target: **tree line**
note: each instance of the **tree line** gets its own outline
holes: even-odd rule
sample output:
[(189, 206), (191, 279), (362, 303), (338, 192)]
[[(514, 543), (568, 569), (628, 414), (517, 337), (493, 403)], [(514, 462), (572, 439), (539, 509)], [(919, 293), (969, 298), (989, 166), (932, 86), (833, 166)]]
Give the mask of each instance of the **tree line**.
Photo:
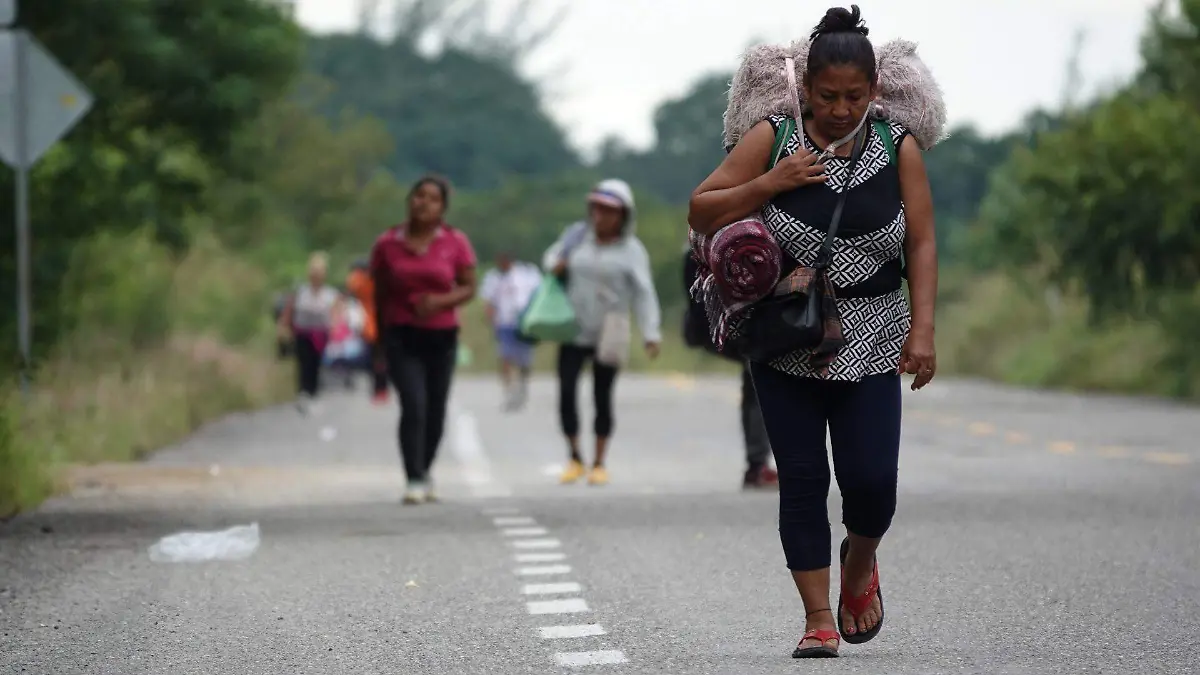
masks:
[[(39, 353), (45, 354), (80, 322), (77, 295), (126, 273), (81, 254), (99, 239), (138, 232), (169, 258), (185, 255), (200, 240), (258, 268), (275, 287), (298, 279), (306, 252), (326, 248), (342, 263), (364, 254), (379, 231), (402, 218), (408, 182), (427, 170), (449, 175), (457, 187), (450, 219), (469, 232), (485, 260), (503, 250), (535, 259), (563, 226), (583, 216), (582, 194), (597, 178), (618, 175), (634, 184), (641, 207), (639, 231), (654, 259), (665, 305), (679, 303), (678, 265), (686, 228), (683, 209), (690, 190), (722, 159), (721, 120), (730, 72), (703, 77), (683, 97), (662, 103), (654, 115), (655, 145), (639, 152), (609, 140), (594, 164), (583, 162), (545, 111), (538, 86), (521, 76), (519, 65), (529, 45), (466, 22), (478, 4), (413, 2), (386, 39), (365, 30), (321, 36), (307, 34), (270, 5), (251, 0), (182, 0), (172, 3), (114, 0), (100, 8), (84, 0), (26, 3), (21, 21), (98, 96), (94, 111), (39, 165), (34, 177), (35, 294)], [(967, 272), (958, 276), (1005, 274), (1051, 288), (1087, 304), (1087, 326), (1134, 320), (1150, 322), (1179, 343), (1170, 358), (1186, 359), (1183, 337), (1197, 326), (1197, 205), (1188, 187), (1200, 150), (1196, 146), (1199, 50), (1196, 31), (1200, 0), (1184, 0), (1176, 17), (1158, 9), (1147, 24), (1142, 71), (1123, 90), (1078, 110), (1037, 112), (1004, 137), (987, 137), (965, 126), (927, 155), (944, 261)], [(125, 331), (147, 341), (166, 334), (149, 310), (133, 307), (153, 295), (143, 290), (144, 300), (109, 303), (136, 325)], [(0, 224), (0, 297), (13, 297), (12, 227)], [(10, 175), (0, 176), (0, 218), (10, 219)], [(2, 334), (14, 334), (7, 304), (0, 313)], [(422, 46), (435, 33), (442, 47), (432, 53)], [(0, 341), (0, 352), (11, 354), (10, 341)]]

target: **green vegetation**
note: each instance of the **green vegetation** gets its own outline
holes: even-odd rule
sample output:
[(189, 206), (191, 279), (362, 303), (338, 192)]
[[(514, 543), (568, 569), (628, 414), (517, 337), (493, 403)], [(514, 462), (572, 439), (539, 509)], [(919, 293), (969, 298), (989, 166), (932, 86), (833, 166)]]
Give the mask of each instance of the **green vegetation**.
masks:
[[(721, 159), (721, 116), (728, 73), (714, 73), (656, 112), (657, 144), (636, 152), (610, 140), (592, 166), (580, 161), (540, 104), (537, 85), (522, 78), (520, 64), (553, 27), (528, 21), (530, 2), (520, 4), (512, 25), (490, 30), (470, 3), (408, 2), (392, 37), (380, 40), (366, 31), (332, 36), (309, 36), (267, 3), (256, 0), (180, 0), (176, 2), (46, 0), (24, 4), (23, 22), (97, 97), (90, 115), (38, 165), (33, 178), (35, 357), (33, 394), (24, 401), (14, 387), (17, 361), (12, 340), (0, 341), (0, 408), (0, 517), (48, 495), (61, 463), (127, 460), (174, 440), (225, 411), (278, 402), (290, 394), (291, 365), (274, 360), (269, 309), (273, 293), (299, 280), (308, 251), (330, 250), (336, 274), (367, 251), (380, 230), (402, 218), (408, 182), (425, 170), (443, 172), (457, 184), (449, 219), (469, 233), (485, 263), (503, 249), (535, 261), (563, 227), (583, 215), (583, 194), (600, 177), (621, 176), (636, 186), (640, 235), (651, 253), (665, 314), (663, 357), (651, 365), (638, 353), (633, 367), (661, 370), (729, 369), (728, 363), (684, 348), (678, 336), (683, 295), (679, 273), (688, 193)], [(1180, 17), (1156, 11), (1145, 34), (1143, 71), (1126, 87), (1083, 108), (1035, 113), (1009, 135), (989, 139), (965, 127), (927, 155), (944, 265), (938, 341), (943, 369), (1022, 384), (1200, 397), (1200, 362), (1188, 340), (1200, 330), (1200, 201), (1189, 185), (1200, 166), (1200, 0), (1183, 0)], [(15, 295), (10, 172), (0, 173), (0, 298)], [(495, 358), (480, 307), (465, 311), (473, 369), (490, 370)], [(15, 312), (2, 305), (0, 334), (15, 336)], [(551, 366), (553, 349), (542, 346), (538, 364)]]

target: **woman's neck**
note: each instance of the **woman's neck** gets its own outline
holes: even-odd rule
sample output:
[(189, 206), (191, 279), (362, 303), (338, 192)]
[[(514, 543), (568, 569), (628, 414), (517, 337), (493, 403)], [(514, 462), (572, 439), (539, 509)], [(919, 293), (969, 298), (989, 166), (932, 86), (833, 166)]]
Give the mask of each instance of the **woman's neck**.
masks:
[[(822, 132), (821, 132), (813, 120), (809, 118), (803, 121), (805, 132), (814, 143), (818, 146), (818, 150), (823, 151), (833, 143), (841, 139), (828, 137)], [(834, 155), (844, 157), (849, 156), (854, 143), (844, 143), (835, 149)]]
[(424, 222), (409, 220), (405, 227), (408, 234), (419, 238), (430, 234), (435, 231), (440, 224), (440, 221)]

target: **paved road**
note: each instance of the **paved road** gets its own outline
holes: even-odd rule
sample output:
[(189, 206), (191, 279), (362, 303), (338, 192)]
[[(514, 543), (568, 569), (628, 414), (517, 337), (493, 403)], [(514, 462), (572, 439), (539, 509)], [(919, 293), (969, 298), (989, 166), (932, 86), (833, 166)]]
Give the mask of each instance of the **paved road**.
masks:
[[(398, 506), (401, 481), (392, 443), (395, 412), (345, 395), (332, 399), (319, 419), (302, 419), (287, 408), (227, 419), (139, 466), (94, 468), (70, 475), (74, 495), (0, 527), (0, 673), (239, 673), (667, 673), (1124, 674), (1200, 672), (1200, 489), (1200, 410), (1156, 403), (1031, 393), (968, 382), (946, 382), (907, 397), (900, 510), (881, 554), (889, 623), (880, 638), (830, 661), (796, 662), (788, 657), (802, 626), (802, 611), (785, 570), (777, 538), (775, 496), (743, 493), (734, 380), (629, 377), (619, 382), (618, 437), (612, 452), (613, 484), (605, 488), (553, 484), (563, 447), (554, 430), (552, 383), (538, 380), (529, 410), (503, 416), (492, 380), (462, 380), (457, 388), (451, 433), (437, 475), (445, 503), (412, 508)], [(146, 549), (161, 536), (187, 529), (214, 529), (259, 522), (263, 544), (247, 561), (182, 565), (151, 562)]]

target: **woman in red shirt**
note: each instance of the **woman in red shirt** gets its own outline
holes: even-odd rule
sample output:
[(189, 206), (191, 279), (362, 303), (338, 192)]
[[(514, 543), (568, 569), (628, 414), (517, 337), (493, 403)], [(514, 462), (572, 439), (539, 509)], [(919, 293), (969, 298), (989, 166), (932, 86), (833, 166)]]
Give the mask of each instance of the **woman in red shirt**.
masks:
[(442, 221), (449, 199), (449, 184), (439, 177), (428, 176), (417, 181), (408, 195), (408, 220), (382, 234), (372, 249), (370, 267), (376, 295), (376, 308), (390, 376), (400, 399), (399, 444), (408, 482), (404, 504), (418, 504), (435, 499), (429, 475), (443, 432), (451, 383), (457, 355), (459, 320), (457, 308), (471, 300), (476, 292), (476, 255), (466, 235)]

